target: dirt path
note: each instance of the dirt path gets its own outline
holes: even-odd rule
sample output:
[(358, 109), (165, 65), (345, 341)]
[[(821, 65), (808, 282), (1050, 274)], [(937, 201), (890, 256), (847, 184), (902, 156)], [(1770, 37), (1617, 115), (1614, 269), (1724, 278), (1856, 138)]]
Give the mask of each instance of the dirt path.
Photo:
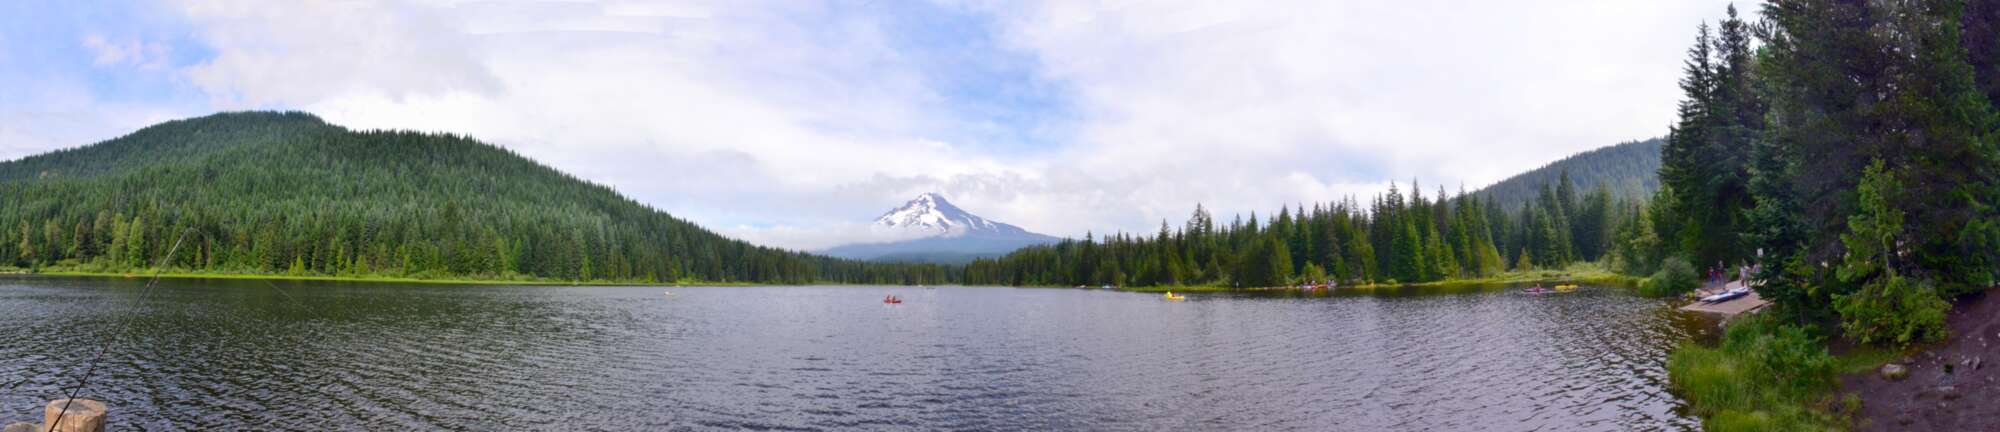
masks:
[(1910, 357), (1908, 377), (1897, 382), (1885, 379), (1876, 371), (1843, 377), (1842, 393), (1859, 395), (1862, 403), (1857, 426), (1863, 431), (2000, 431), (2000, 345), (2000, 299), (2000, 288), (1959, 300), (1946, 320), (1951, 332), (1950, 341), (1944, 346)]

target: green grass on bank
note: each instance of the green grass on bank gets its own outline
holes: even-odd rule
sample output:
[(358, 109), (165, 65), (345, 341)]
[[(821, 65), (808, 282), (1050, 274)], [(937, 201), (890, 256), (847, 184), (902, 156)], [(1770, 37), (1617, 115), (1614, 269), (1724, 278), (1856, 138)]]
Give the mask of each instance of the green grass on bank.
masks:
[[(339, 282), (463, 285), (497, 285), (606, 286), (627, 285), (638, 286), (695, 285), (708, 286), (747, 286), (756, 284), (740, 282), (667, 281), (561, 280), (521, 276), (482, 278), (410, 276), (402, 275), (309, 275), (189, 271), (177, 269), (158, 272), (158, 277), (165, 279), (206, 279)], [(109, 271), (99, 269), (49, 267), (38, 269), (0, 269), (0, 274), (14, 274), (59, 277), (118, 278), (146, 280), (156, 274), (151, 270)]]
[(1732, 322), (1714, 347), (1691, 341), (1684, 342), (1670, 355), (1667, 366), (1673, 391), (1688, 402), (1691, 413), (1702, 418), (1705, 431), (1808, 431), (1843, 430), (1851, 425), (1852, 415), (1859, 407), (1859, 400), (1851, 395), (1844, 398), (1837, 395), (1838, 375), (1870, 371), (1896, 357), (1896, 352), (1860, 346), (1836, 356), (1828, 352), (1825, 342), (1799, 326), (1784, 324), (1769, 314), (1754, 314)]

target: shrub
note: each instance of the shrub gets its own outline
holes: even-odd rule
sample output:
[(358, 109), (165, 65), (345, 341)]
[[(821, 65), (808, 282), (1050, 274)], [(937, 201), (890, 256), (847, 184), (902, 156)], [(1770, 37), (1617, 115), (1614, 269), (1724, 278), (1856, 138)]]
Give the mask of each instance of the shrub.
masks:
[(1819, 341), (1809, 336), (1802, 327), (1788, 325), (1779, 325), (1769, 331), (1754, 335), (1754, 339), (1745, 344), (1748, 348), (1734, 351), (1750, 357), (1759, 374), (1771, 377), (1779, 384), (1787, 386), (1799, 392), (1813, 392), (1828, 388), (1835, 383), (1836, 371), (1836, 361)]
[(1305, 266), (1301, 276), (1302, 282), (1313, 283), (1321, 283), (1329, 279), (1327, 274), (1321, 267), (1314, 263), (1308, 262)]
[(1924, 343), (1942, 340), (1946, 336), (1945, 319), (1949, 306), (1932, 287), (1891, 273), (1863, 286), (1860, 291), (1850, 294), (1835, 296), (1834, 305), (1842, 320), (1842, 327), (1849, 337), (1864, 343), (1904, 346), (1914, 343)]
[(1692, 291), (1699, 286), (1700, 282), (1692, 266), (1684, 259), (1673, 257), (1664, 261), (1659, 271), (1641, 283), (1640, 290), (1642, 295), (1659, 297), (1679, 295)]

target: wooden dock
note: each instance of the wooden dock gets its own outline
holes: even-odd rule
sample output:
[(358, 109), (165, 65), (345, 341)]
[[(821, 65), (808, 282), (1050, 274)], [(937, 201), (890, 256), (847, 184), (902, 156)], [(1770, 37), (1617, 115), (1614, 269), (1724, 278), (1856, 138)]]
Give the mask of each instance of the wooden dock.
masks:
[[(1718, 303), (1708, 304), (1697, 302), (1682, 307), (1681, 309), (1687, 311), (1718, 314), (1729, 318), (1740, 314), (1754, 312), (1769, 306), (1770, 302), (1761, 298), (1754, 290), (1742, 297)], [(1708, 291), (1697, 291), (1698, 295), (1705, 296), (1742, 286), (1741, 282), (1730, 282), (1719, 289)]]

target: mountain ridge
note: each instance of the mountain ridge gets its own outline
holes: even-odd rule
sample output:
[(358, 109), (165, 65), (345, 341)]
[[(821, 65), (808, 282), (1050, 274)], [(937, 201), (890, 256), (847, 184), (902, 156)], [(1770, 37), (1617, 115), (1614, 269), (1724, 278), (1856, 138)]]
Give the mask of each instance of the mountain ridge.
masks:
[(165, 122), (97, 143), (0, 163), (0, 226), (27, 234), (22, 241), (0, 242), (0, 266), (55, 267), (72, 271), (113, 273), (150, 266), (181, 232), (189, 232), (189, 244), (168, 266), (205, 273), (394, 277), (430, 279), (663, 281), (790, 283), (912, 283), (948, 280), (951, 272), (941, 267), (870, 264), (754, 245), (731, 239), (505, 149), (459, 135), (393, 131), (353, 131), (300, 112), (233, 112)]
[(1592, 191), (1601, 184), (1608, 188), (1616, 199), (1647, 199), (1661, 186), (1657, 175), (1660, 165), (1660, 152), (1665, 140), (1659, 137), (1601, 147), (1570, 155), (1533, 169), (1516, 174), (1470, 193), (1486, 201), (1496, 202), (1509, 211), (1518, 210), (1538, 194), (1543, 184), (1556, 185), (1563, 172), (1567, 171), (1580, 192)]

